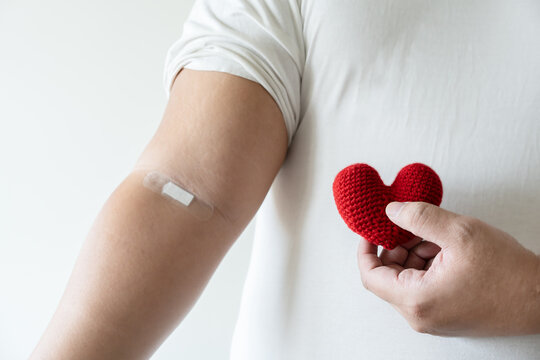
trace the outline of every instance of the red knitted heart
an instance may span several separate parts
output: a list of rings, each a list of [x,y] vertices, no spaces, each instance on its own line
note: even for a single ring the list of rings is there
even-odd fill
[[[349,228],[373,244],[380,245],[389,250],[414,238],[414,234],[397,226],[389,220],[385,212],[386,205],[393,201],[421,201],[431,203],[438,206],[442,200],[443,191],[440,177],[429,167],[420,163],[413,163],[401,169],[391,186],[386,186],[382,181],[377,171],[367,164],[354,164],[340,171],[333,182],[333,192],[336,205],[340,214]]]

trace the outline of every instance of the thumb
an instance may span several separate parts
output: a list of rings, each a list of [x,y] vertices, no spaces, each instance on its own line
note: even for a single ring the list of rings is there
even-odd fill
[[[400,227],[411,232],[415,235],[432,242],[442,247],[451,237],[452,223],[459,215],[429,203],[423,202],[391,202],[386,207],[386,214],[391,221]]]

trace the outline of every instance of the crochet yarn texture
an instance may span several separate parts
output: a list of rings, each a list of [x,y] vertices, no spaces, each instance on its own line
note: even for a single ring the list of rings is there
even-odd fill
[[[442,200],[443,190],[441,181],[438,175],[429,166],[419,163],[413,163],[402,168],[391,185],[387,186],[383,183],[377,171],[372,167],[366,164],[355,164],[347,167],[338,173],[333,183],[333,194],[338,211],[349,228],[373,244],[380,245],[389,250],[414,238],[414,234],[397,226],[389,220],[385,212],[386,205],[393,201],[423,201],[439,206]]]

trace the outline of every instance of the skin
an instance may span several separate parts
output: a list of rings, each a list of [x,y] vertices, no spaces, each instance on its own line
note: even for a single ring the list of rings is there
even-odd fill
[[[30,359],[147,359],[183,319],[198,298],[218,264],[260,206],[286,155],[287,136],[281,112],[269,94],[258,84],[229,74],[184,69],[176,79],[161,125],[131,172],[106,201],[83,245],[63,296],[51,321]],[[534,333],[539,331],[538,296],[540,291],[538,258],[506,234],[484,223],[444,211],[411,206],[400,212],[398,224],[431,241],[417,242],[376,257],[376,248],[365,242],[360,243],[358,257],[363,282],[367,288],[394,305],[417,331],[457,335]],[[153,170],[157,170],[175,179],[204,201],[214,205],[214,214],[209,221],[201,221],[183,209],[142,186],[144,175]]]
[[[194,304],[220,261],[253,216],[264,198],[286,154],[287,137],[283,119],[278,106],[263,88],[254,82],[224,73],[195,71],[184,69],[176,79],[161,125],[141,156],[133,170],[107,200],[84,243],[61,301],[49,325],[30,359],[147,359],[178,325]],[[214,214],[209,221],[201,221],[180,207],[142,186],[144,176],[151,170],[157,170],[174,178],[206,202],[214,205]]]
[[[389,219],[399,226],[413,233],[416,237],[408,243],[389,251],[384,249],[378,258],[376,246],[362,239],[358,249],[358,263],[363,284],[369,290],[392,305],[408,322],[413,329],[419,332],[443,336],[502,336],[536,334],[540,333],[540,258],[522,246],[510,235],[478,219],[457,214],[428,203],[420,202],[399,203],[394,201],[387,206],[386,211]]]

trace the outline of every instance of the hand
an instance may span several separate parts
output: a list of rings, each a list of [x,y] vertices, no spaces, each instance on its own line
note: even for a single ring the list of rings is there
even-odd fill
[[[454,336],[474,336],[515,335],[540,333],[540,258],[522,246],[510,235],[478,219],[453,213],[431,204],[420,202],[394,203],[387,205],[386,212],[391,221],[416,235],[414,239],[390,251],[384,249],[378,258],[376,246],[362,239],[358,251],[358,262],[363,284],[371,292],[390,303],[407,321],[414,330],[435,335]]]

